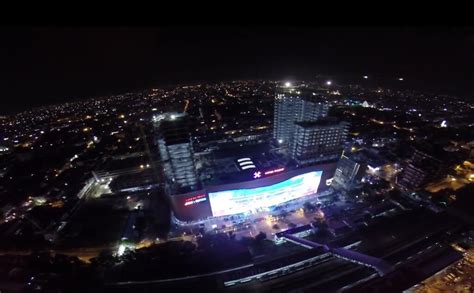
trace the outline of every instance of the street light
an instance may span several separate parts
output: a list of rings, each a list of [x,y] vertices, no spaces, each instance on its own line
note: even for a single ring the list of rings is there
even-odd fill
[[[330,86],[332,84],[332,80],[331,82],[330,80],[326,82],[326,85]]]

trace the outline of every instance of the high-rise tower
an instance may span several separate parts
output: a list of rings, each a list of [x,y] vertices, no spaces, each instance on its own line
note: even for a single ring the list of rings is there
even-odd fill
[[[287,83],[285,86],[278,88],[275,98],[274,113],[274,123],[273,138],[278,141],[279,144],[289,145],[293,139],[293,137],[295,130],[295,122],[313,121],[326,116],[328,112],[328,104],[324,101],[318,98],[304,94],[297,88]]]
[[[183,113],[167,113],[153,117],[153,119],[158,135],[157,142],[161,159],[162,168],[168,184],[173,191],[187,191],[197,189],[199,185],[194,158],[194,154],[189,130],[188,117]]]

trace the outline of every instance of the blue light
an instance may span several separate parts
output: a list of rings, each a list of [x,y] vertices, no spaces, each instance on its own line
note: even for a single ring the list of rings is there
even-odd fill
[[[245,189],[241,189],[213,192],[209,193],[209,198],[213,216],[221,216],[254,211],[258,209],[277,205],[287,201],[316,193],[321,179],[322,171],[315,171],[295,176],[289,179],[272,185],[261,187]]]

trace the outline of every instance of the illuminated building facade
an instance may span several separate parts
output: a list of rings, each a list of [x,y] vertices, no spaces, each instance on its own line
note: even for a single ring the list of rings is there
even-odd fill
[[[325,191],[329,188],[337,163],[322,164],[291,170],[283,168],[265,170],[263,169],[255,170],[254,173],[260,176],[253,176],[246,181],[224,184],[205,186],[201,189],[186,193],[176,194],[170,197],[170,202],[173,210],[173,214],[178,223],[193,222],[213,217],[217,217],[235,214],[242,214],[258,212],[270,207]]]
[[[278,205],[291,200],[309,195],[316,194],[321,179],[322,171],[314,171],[301,174],[271,185],[253,188],[228,190],[208,193],[213,216],[222,216],[248,212],[253,211],[257,212],[260,209]]]
[[[274,112],[274,121],[273,138],[281,144],[287,144],[291,141],[294,128],[294,122],[298,120],[301,110],[301,98],[292,86],[287,88],[282,88],[277,91],[275,99]]]
[[[348,131],[348,123],[336,120],[336,119],[326,117],[315,121],[295,122],[295,128],[294,137],[290,145],[291,157],[300,165],[304,165],[340,159],[343,148],[343,144],[347,137]]]
[[[313,121],[326,116],[328,112],[328,104],[321,100],[309,96],[303,95],[297,88],[287,85],[278,89],[275,97],[274,114],[274,121],[273,138],[281,144],[289,145],[292,141],[295,128],[295,122],[308,121]]]

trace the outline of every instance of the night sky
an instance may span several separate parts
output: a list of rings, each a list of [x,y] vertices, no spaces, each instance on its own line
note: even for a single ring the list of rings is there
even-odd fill
[[[474,28],[412,28],[408,27],[388,28],[364,28],[329,27],[325,28],[287,27],[232,27],[212,28],[208,27],[148,28],[136,27],[88,28],[14,28],[2,27],[0,33],[0,114],[11,113],[40,105],[155,86],[185,82],[265,78],[312,78],[318,75],[328,75],[335,79],[341,78],[359,79],[363,75],[373,76],[381,83],[393,81],[400,76],[405,78],[404,87],[437,92],[459,94],[471,100],[474,95]]]

